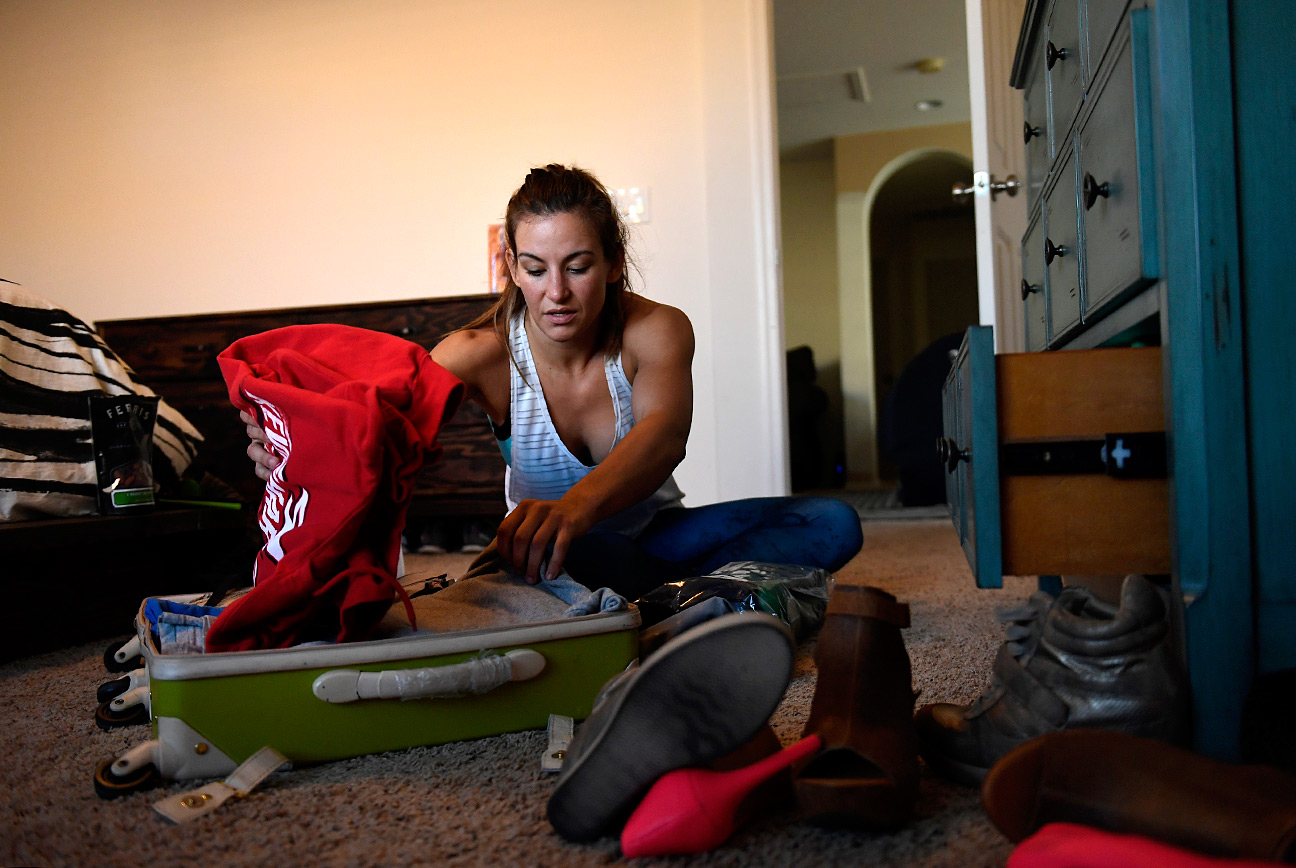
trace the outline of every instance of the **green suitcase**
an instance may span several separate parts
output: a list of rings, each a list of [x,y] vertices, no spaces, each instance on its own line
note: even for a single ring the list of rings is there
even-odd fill
[[[95,780],[100,796],[109,797],[145,788],[161,778],[177,780],[226,776],[262,747],[271,746],[294,763],[312,763],[545,727],[551,714],[580,719],[588,716],[599,688],[638,657],[639,614],[636,608],[498,627],[411,635],[364,642],[210,654],[162,654],[158,648],[142,606],[136,621],[137,640],[146,665],[131,683],[142,682],[155,736],[101,766]],[[199,596],[165,598],[191,604]]]

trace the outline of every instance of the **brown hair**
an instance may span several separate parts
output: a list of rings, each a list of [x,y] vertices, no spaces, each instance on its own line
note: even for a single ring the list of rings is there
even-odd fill
[[[628,276],[631,265],[627,249],[625,226],[609,193],[593,175],[579,168],[550,164],[532,169],[509,201],[505,216],[505,242],[509,251],[516,251],[516,229],[521,220],[572,212],[584,218],[598,235],[604,257],[610,262],[623,261],[621,277],[607,286],[607,293],[599,319],[598,346],[610,357],[620,352],[625,320],[625,294],[632,291]],[[525,298],[505,268],[502,277],[504,287],[499,301],[463,329],[478,329],[490,325],[506,348],[509,344],[509,331],[513,318],[525,310]]]

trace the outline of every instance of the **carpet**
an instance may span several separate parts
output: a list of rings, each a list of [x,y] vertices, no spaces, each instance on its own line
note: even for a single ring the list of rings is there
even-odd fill
[[[813,493],[837,498],[851,505],[865,523],[880,521],[912,521],[938,518],[948,520],[950,508],[944,503],[922,506],[906,506],[900,502],[898,489],[894,488],[871,490],[826,490]]]
[[[105,802],[95,795],[91,777],[97,764],[150,737],[147,726],[101,731],[93,721],[96,687],[110,678],[102,666],[106,637],[81,645],[0,665],[0,753],[11,780],[0,792],[0,864],[46,866],[202,865],[211,868],[242,866],[610,866],[624,863],[613,838],[589,845],[568,845],[554,834],[543,813],[554,780],[538,768],[546,737],[539,730],[365,757],[277,773],[250,796],[185,826],[172,826],[152,811],[153,800],[192,788],[196,782],[170,783],[156,790]],[[876,585],[911,603],[913,625],[905,634],[920,702],[970,701],[983,689],[1001,633],[992,612],[1030,595],[1031,581],[1009,577],[1002,591],[978,591],[948,519],[866,522],[864,550],[835,576],[839,582]],[[974,792],[924,772],[916,817],[901,830],[886,834],[817,827],[799,820],[791,810],[754,819],[719,850],[694,858],[633,861],[634,865],[761,866],[1000,866],[1012,847],[988,822]],[[797,740],[807,717],[815,678],[812,641],[799,649],[795,677],[771,722],[784,744]],[[471,556],[411,556],[411,569],[442,565],[456,576]]]

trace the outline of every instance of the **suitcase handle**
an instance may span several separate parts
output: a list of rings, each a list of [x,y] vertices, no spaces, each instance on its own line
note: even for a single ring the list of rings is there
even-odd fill
[[[368,672],[347,669],[333,670],[319,675],[312,684],[312,692],[318,699],[331,703],[343,703],[366,699],[411,699],[454,698],[472,694],[483,694],[509,682],[528,680],[540,674],[546,666],[544,655],[530,649],[516,649],[501,655],[493,651],[483,652],[481,656],[462,663],[422,668]]]

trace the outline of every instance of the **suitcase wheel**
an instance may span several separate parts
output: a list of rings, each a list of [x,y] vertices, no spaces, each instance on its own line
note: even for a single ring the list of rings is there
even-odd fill
[[[98,765],[94,775],[94,785],[96,793],[101,799],[108,800],[154,788],[161,782],[161,775],[153,764],[147,764],[123,776],[115,775],[110,768],[115,760],[109,759]]]
[[[133,705],[121,711],[117,711],[111,708],[111,698],[98,706],[95,713],[95,723],[103,730],[148,723],[150,719],[150,711],[148,706],[144,704]]]
[[[129,676],[123,676],[104,683],[97,688],[97,702],[102,703],[106,703],[121,695],[130,689],[130,680]]]
[[[124,661],[119,661],[115,655],[129,644],[138,645],[138,640],[132,637],[126,640],[110,644],[103,654],[103,661],[106,669],[110,672],[118,673],[132,671],[145,665],[143,657],[137,653]]]

